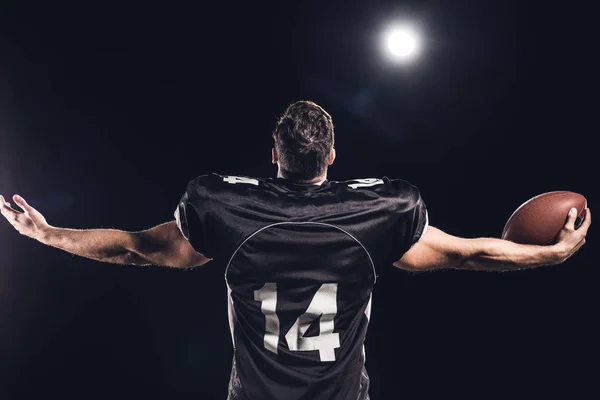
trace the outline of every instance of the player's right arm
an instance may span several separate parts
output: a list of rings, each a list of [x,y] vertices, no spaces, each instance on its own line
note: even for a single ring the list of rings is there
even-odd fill
[[[29,204],[20,196],[14,196],[13,199],[23,212],[14,209],[0,196],[1,213],[19,233],[37,240],[47,245],[58,248],[73,254],[103,262],[134,265],[156,265],[180,268],[189,268],[205,264],[211,260],[196,251],[180,231],[175,220],[165,223],[144,231],[132,232],[113,229],[87,229],[87,230],[60,228],[49,225],[43,215]]]
[[[508,271],[562,263],[572,255],[585,243],[585,239],[588,229],[591,224],[591,214],[589,209],[586,210],[586,217],[579,228],[575,230],[575,221],[578,214],[574,208],[569,214],[567,221],[558,236],[556,243],[547,246],[523,245],[501,239],[491,238],[476,238],[470,239],[453,236],[433,227],[429,226],[419,241],[412,246],[394,265],[399,268],[410,271],[422,271],[446,268],[493,271]]]

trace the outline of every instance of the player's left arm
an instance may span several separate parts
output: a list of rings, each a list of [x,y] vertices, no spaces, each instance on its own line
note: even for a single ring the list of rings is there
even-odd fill
[[[54,227],[48,224],[44,216],[37,210],[31,206],[21,196],[14,196],[13,200],[23,211],[16,210],[0,196],[1,213],[19,233],[37,240],[47,245],[58,248],[73,254],[103,262],[134,265],[155,265],[179,268],[189,268],[202,265],[211,260],[196,251],[178,228],[176,221],[164,223],[147,230],[136,232],[131,232],[113,229],[89,229],[83,230]]]
[[[560,232],[554,244],[542,246],[517,244],[506,240],[494,238],[463,238],[451,235],[431,226],[427,229],[422,238],[409,249],[400,260],[394,263],[396,267],[409,271],[421,271],[447,268],[492,271],[507,271],[551,265],[555,265],[563,262],[576,252],[585,242],[585,238],[591,222],[591,213],[588,208],[586,216],[580,228],[575,228],[576,210],[571,210],[564,226]]]

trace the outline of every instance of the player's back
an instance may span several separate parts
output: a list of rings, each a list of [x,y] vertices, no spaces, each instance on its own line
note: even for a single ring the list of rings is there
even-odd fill
[[[337,399],[367,399],[369,382],[364,366],[364,343],[370,311],[371,295],[376,278],[376,267],[386,267],[396,260],[419,238],[426,226],[426,210],[415,187],[402,180],[374,179],[324,183],[320,186],[295,184],[282,179],[258,179],[211,174],[197,178],[190,183],[176,214],[182,231],[198,251],[211,258],[227,261],[225,275],[229,292],[229,314],[235,351],[229,387],[229,400],[264,399]]]

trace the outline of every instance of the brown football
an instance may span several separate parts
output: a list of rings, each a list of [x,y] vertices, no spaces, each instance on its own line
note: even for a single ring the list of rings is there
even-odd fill
[[[569,210],[574,207],[578,210],[578,219],[576,223],[579,223],[584,216],[587,205],[586,199],[583,195],[569,191],[554,191],[541,194],[530,199],[517,208],[508,220],[505,226],[501,238],[518,243],[525,244],[547,245],[553,243],[556,237],[566,222]]]

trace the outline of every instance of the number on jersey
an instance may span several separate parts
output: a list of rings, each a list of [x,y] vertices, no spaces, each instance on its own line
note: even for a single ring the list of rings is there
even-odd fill
[[[259,187],[259,183],[257,179],[243,177],[231,176],[226,176],[222,179],[226,182],[232,184],[242,183],[255,185]]]
[[[295,322],[285,336],[290,351],[305,351],[318,350],[321,362],[335,361],[334,348],[340,348],[339,333],[333,333],[334,327],[334,319],[337,313],[337,283],[322,284],[313,297],[306,311]],[[261,310],[265,317],[265,326],[264,347],[276,354],[279,340],[279,320],[276,313],[277,295],[277,288],[276,283],[266,283],[262,288],[254,292],[254,299],[261,302]],[[319,318],[319,335],[308,337],[304,335],[312,323]]]
[[[354,179],[353,181],[357,182],[358,183],[349,184],[348,186],[354,189],[356,189],[360,187],[369,187],[377,185],[382,184],[384,183],[382,179],[372,178],[368,178],[364,179]]]

